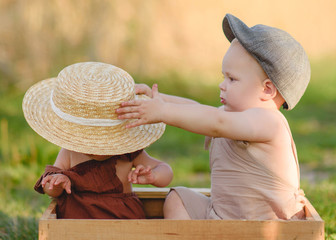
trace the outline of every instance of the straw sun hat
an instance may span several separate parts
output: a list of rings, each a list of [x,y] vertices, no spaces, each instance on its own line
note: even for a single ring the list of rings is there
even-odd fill
[[[116,155],[133,152],[137,150],[145,148],[161,137],[166,126],[162,123],[144,125],[126,130],[125,125],[131,120],[118,120],[115,111],[121,103],[135,98],[134,87],[134,81],[128,73],[121,69],[109,64],[94,62],[85,62],[71,65],[63,69],[56,78],[47,79],[37,83],[30,88],[26,93],[23,100],[23,111],[26,119],[31,128],[44,138],[53,143],[63,148],[74,151],[88,154],[103,155]],[[146,98],[146,96],[136,96],[142,98]]]

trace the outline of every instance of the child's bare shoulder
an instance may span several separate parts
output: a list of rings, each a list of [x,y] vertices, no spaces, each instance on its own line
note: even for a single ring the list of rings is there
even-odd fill
[[[279,134],[286,132],[286,128],[287,122],[285,118],[279,110],[275,110],[262,108],[252,108],[245,111],[245,115],[246,121],[251,122],[250,126],[254,129],[254,133],[258,136],[257,139],[262,140],[275,140]]]
[[[262,122],[268,122],[276,124],[283,123],[285,120],[286,122],[285,118],[279,110],[268,109],[264,108],[251,108],[247,110],[246,109],[245,113],[252,118],[254,118],[259,120]]]
[[[54,165],[62,169],[68,169],[84,161],[87,161],[89,157],[82,153],[76,152],[62,148],[59,153],[56,160]]]
[[[61,169],[68,169],[70,165],[70,161],[69,152],[67,149],[61,148],[61,150],[59,152],[55,162],[54,165],[55,166]]]

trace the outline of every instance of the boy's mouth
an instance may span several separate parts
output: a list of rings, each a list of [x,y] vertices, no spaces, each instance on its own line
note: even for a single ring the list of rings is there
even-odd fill
[[[226,104],[226,100],[223,98],[219,98],[222,100],[220,102],[225,105]]]

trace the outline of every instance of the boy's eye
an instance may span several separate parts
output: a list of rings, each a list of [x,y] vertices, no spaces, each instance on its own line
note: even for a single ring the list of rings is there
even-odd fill
[[[228,76],[221,76],[224,78],[222,79],[228,81],[232,82],[236,81],[236,79]]]

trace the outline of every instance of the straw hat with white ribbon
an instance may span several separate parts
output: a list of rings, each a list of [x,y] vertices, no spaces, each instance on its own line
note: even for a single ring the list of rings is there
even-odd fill
[[[34,131],[49,141],[63,148],[74,151],[88,154],[103,155],[116,155],[133,152],[147,147],[161,137],[166,126],[162,123],[144,125],[126,130],[125,126],[129,120],[118,120],[115,111],[122,102],[130,100],[136,97],[143,98],[147,96],[135,96],[134,89],[134,80],[128,73],[121,69],[109,64],[94,62],[85,62],[71,65],[63,69],[56,78],[47,79],[37,83],[30,88],[25,94],[22,105],[25,118]]]

